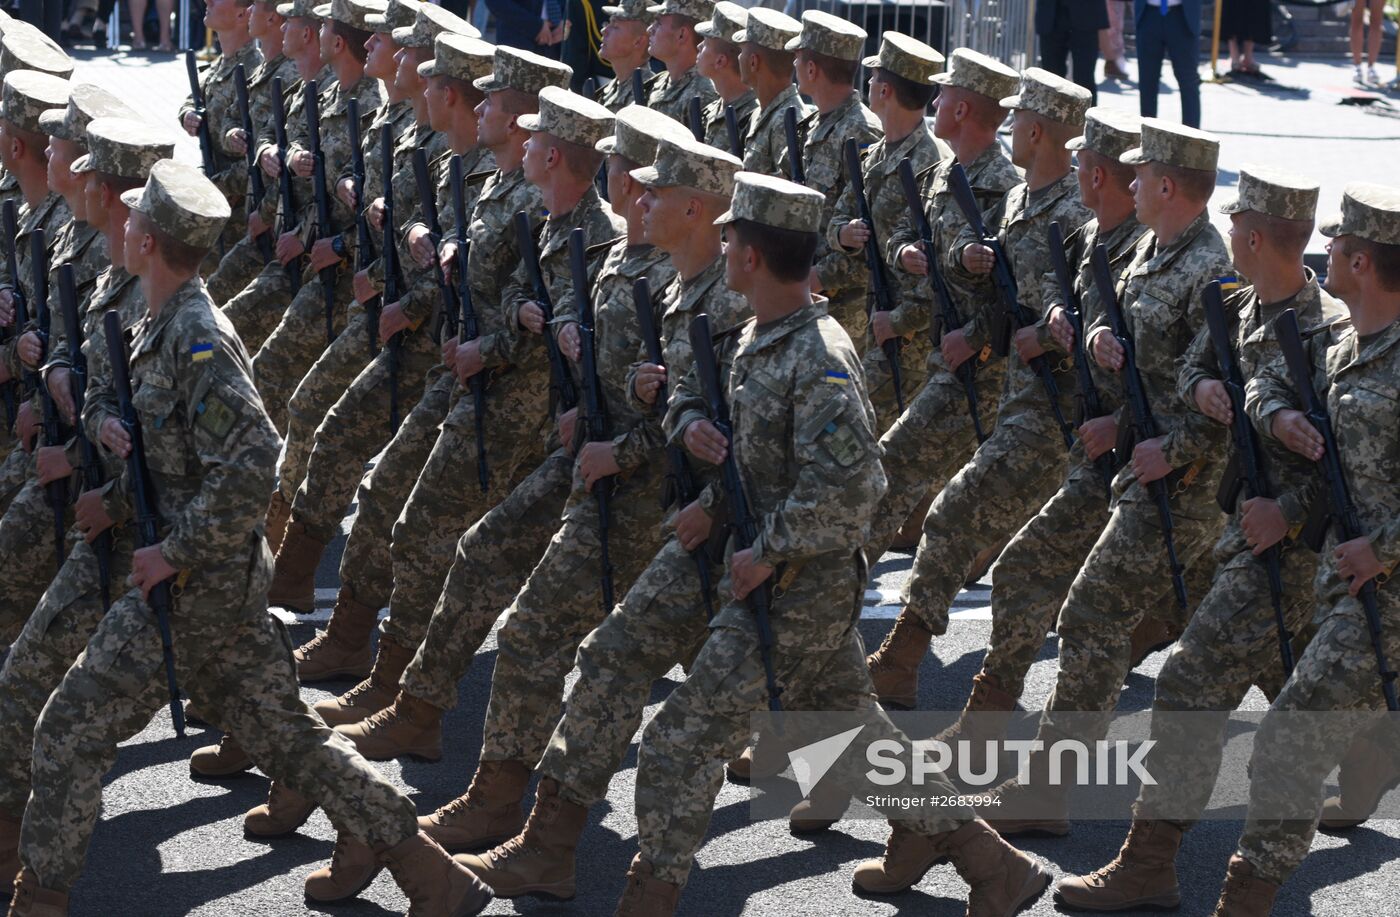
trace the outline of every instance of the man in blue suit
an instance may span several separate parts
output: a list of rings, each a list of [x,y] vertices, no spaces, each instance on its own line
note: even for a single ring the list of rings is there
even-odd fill
[[[1163,57],[1169,58],[1180,90],[1183,123],[1192,127],[1199,127],[1201,118],[1199,63],[1199,39],[1202,11],[1202,0],[1134,0],[1137,52],[1139,60],[1140,112],[1144,117],[1157,116],[1157,101]]]

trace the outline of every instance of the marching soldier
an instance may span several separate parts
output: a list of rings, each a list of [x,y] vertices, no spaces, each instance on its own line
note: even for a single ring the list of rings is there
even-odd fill
[[[665,66],[665,72],[657,76],[652,84],[647,106],[685,124],[691,97],[699,97],[702,107],[711,103],[717,96],[712,83],[695,69],[700,37],[695,30],[698,24],[711,18],[714,0],[664,0],[661,4],[647,9],[657,17],[649,26],[649,54]]]
[[[742,150],[743,143],[758,107],[758,97],[754,90],[744,81],[740,67],[741,49],[735,38],[748,24],[748,10],[729,0],[720,0],[714,5],[710,20],[697,24],[696,33],[701,39],[696,62],[696,72],[712,82],[718,96],[701,108],[705,143],[738,156]],[[736,132],[740,146],[740,152],[732,149],[726,116],[726,108],[733,108]]]
[[[734,35],[734,42],[741,46],[740,71],[745,84],[754,89],[759,107],[744,136],[745,151],[743,159],[746,171],[777,175],[788,170],[785,162],[786,138],[784,123],[786,108],[796,108],[799,127],[810,111],[793,82],[794,53],[786,46],[800,35],[802,24],[789,16],[763,7],[754,7],[749,13],[744,30]]]
[[[613,69],[615,78],[600,89],[595,100],[614,113],[631,104],[646,105],[647,97],[633,98],[634,72],[641,71],[644,94],[649,92],[655,76],[650,69],[649,39],[648,30],[655,17],[647,0],[621,0],[618,6],[603,6],[602,10],[608,17],[601,30],[601,43],[597,52]]]

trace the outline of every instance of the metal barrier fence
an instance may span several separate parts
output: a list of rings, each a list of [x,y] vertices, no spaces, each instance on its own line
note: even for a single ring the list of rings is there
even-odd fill
[[[948,0],[948,18],[947,49],[965,47],[988,55],[1019,71],[1036,64],[1034,21],[1035,0]]]

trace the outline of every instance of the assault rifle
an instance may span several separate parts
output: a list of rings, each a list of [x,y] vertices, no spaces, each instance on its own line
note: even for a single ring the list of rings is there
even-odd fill
[[[234,70],[234,86],[241,124],[247,143],[246,154],[250,187],[246,208],[248,216],[258,212],[266,196],[266,188],[261,169],[257,166],[256,139],[251,113],[245,67],[237,63]],[[256,237],[255,243],[264,264],[271,263],[275,256],[275,247],[272,235],[267,231]]]
[[[784,126],[788,157],[788,167],[790,180],[796,183],[805,185],[805,172],[803,160],[803,150],[798,131],[798,112],[796,106],[790,106],[785,109],[784,116]]]
[[[460,318],[458,333],[459,342],[464,343],[479,339],[480,333],[468,276],[470,241],[467,235],[467,227],[470,220],[466,205],[465,186],[461,155],[454,155],[450,161],[449,171],[456,227],[456,255],[455,260]],[[489,473],[487,460],[485,431],[486,395],[486,380],[484,371],[473,375],[468,381],[473,401],[473,412],[477,452],[477,470],[479,483],[483,494],[489,491]]]
[[[432,264],[435,279],[442,297],[443,327],[447,337],[456,336],[458,316],[460,309],[456,290],[448,282],[436,253],[444,238],[437,208],[436,193],[432,180],[426,150],[420,147],[412,152],[412,165],[416,187],[425,222],[434,253]]]
[[[637,105],[648,106],[648,101],[642,67],[638,67],[632,71],[631,80],[633,97],[632,102]]]
[[[310,152],[313,162],[312,189],[315,200],[318,240],[330,240],[334,233],[331,218],[331,207],[328,193],[325,160],[321,146],[318,83],[314,80],[306,82],[304,102],[307,120]],[[327,345],[334,341],[334,321],[338,265],[333,264],[319,270],[318,275],[322,286],[325,309],[325,326]]]
[[[574,228],[569,235],[569,261],[578,315],[578,326],[583,415],[580,419],[584,425],[586,442],[604,442],[609,438],[606,403],[596,361],[594,318],[587,272],[585,232],[582,228]],[[592,489],[597,505],[599,520],[600,562],[600,584],[604,609],[609,612],[614,606],[613,568],[610,561],[610,504],[614,481],[611,475],[594,482]]]
[[[743,160],[744,146],[738,125],[736,112],[733,106],[726,104],[724,108],[724,118],[727,137],[731,153],[739,159]]]
[[[185,57],[188,80],[191,91],[191,99],[194,109],[193,113],[199,120],[199,125],[196,131],[201,154],[201,164],[202,170],[207,178],[213,179],[218,171],[215,158],[204,93],[199,82],[197,65],[194,50],[187,50]],[[219,243],[220,255],[224,253],[225,246],[221,236]]]
[[[349,98],[347,102],[347,123],[351,152],[351,177],[356,213],[356,251],[354,269],[356,273],[365,270],[372,261],[372,238],[365,210],[364,194],[366,178],[366,165],[361,144],[362,139],[359,122],[359,107],[357,98]],[[383,305],[382,300],[362,304],[370,318],[367,322],[369,355],[372,360],[378,353],[378,321]],[[385,134],[389,133],[386,125]]]
[[[372,312],[370,327],[372,340],[378,344],[380,319],[384,305],[398,302],[400,298],[401,269],[395,240],[396,222],[393,183],[393,136],[387,128],[381,135],[381,149],[384,208],[383,216],[384,224],[381,251],[384,273],[384,288],[379,300],[379,307]],[[391,335],[386,347],[390,402],[390,429],[396,433],[400,425],[399,382],[403,331]]]
[[[289,145],[286,129],[287,121],[281,77],[273,77],[272,98],[276,154],[279,165],[278,186],[281,215],[277,233],[287,233],[294,229],[297,216],[292,185],[292,179],[287,160]],[[294,296],[299,289],[302,281],[299,257],[285,266]]]
[[[687,114],[687,124],[695,140],[701,143],[705,143],[705,126],[700,98],[696,96],[689,99]]]
[[[544,314],[543,336],[551,373],[551,400],[556,411],[561,414],[574,408],[578,402],[578,395],[551,326],[554,317],[552,297],[542,277],[537,246],[528,213],[519,210],[513,218],[522,261],[532,288],[536,303]]]
[[[45,230],[39,226],[30,234],[32,282],[31,290],[41,351],[39,363],[43,364],[47,356],[51,339],[52,315],[48,305],[48,261]],[[52,512],[57,566],[62,567],[65,555],[66,513],[68,498],[68,478],[62,478],[49,482],[46,486],[47,501]],[[49,388],[37,371],[34,375],[36,389],[40,397],[42,432],[45,446],[61,446],[65,439],[63,426],[56,403]]]
[[[851,189],[855,198],[858,218],[867,225],[870,234],[863,247],[873,297],[868,311],[871,316],[876,312],[892,312],[895,307],[893,296],[889,288],[875,233],[876,229],[866,197],[858,145],[854,138],[848,138],[843,145],[843,156]],[[880,345],[889,368],[898,410],[901,415],[905,409],[902,369],[900,362],[901,339],[895,335]]]
[[[8,199],[3,202],[2,220],[5,240],[5,252],[9,274],[14,285],[11,292],[15,313],[13,329],[0,327],[0,345],[8,342],[12,336],[21,333],[27,321],[26,300],[20,282],[17,258],[17,238],[18,232],[15,199]],[[18,415],[19,399],[19,385],[15,379],[2,385],[7,429],[13,428]]]

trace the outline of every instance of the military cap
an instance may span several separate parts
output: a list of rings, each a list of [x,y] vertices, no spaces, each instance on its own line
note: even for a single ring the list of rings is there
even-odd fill
[[[218,188],[196,167],[165,158],[152,165],[144,188],[125,191],[121,200],[132,210],[142,213],[161,231],[196,248],[209,249],[217,242],[231,213],[230,206]]]
[[[881,46],[878,54],[864,58],[863,65],[868,68],[880,68],[917,83],[925,84],[930,82],[933,76],[943,71],[944,56],[925,43],[899,32],[887,31],[881,35]]]
[[[621,20],[635,20],[650,22],[656,18],[654,13],[650,12],[650,5],[648,0],[621,0],[620,5],[615,6],[607,5],[602,7],[603,12],[612,19]]]
[[[383,13],[385,9],[384,0],[330,0],[332,1],[314,7],[313,14],[317,19],[334,21],[358,30],[368,32],[373,30],[367,20],[369,16]]]
[[[382,34],[389,34],[400,28],[412,28],[416,20],[417,11],[422,4],[417,0],[388,0],[385,10],[366,16],[366,24],[371,31]]]
[[[478,38],[443,31],[435,38],[433,58],[419,65],[417,69],[420,76],[426,78],[440,75],[469,82],[491,75],[497,47]]]
[[[1388,245],[1400,245],[1400,189],[1374,183],[1358,182],[1347,185],[1344,190],[1340,213],[1322,224],[1319,232],[1330,237],[1353,235],[1372,242]]]
[[[801,232],[819,232],[822,224],[822,216],[825,200],[820,192],[778,177],[754,172],[742,171],[736,175],[731,208],[715,220],[716,226],[739,220],[746,220],[773,227]]]
[[[401,47],[424,48],[432,48],[437,35],[444,32],[449,32],[477,38],[481,37],[481,32],[465,20],[435,4],[424,2],[419,5],[412,28],[395,28],[392,33],[392,40]]]
[[[51,39],[41,31],[24,21],[14,20],[7,25],[0,39],[0,76],[21,70],[31,70],[68,79],[74,71],[74,61]]]
[[[1152,162],[1195,170],[1212,171],[1217,168],[1220,141],[1213,135],[1198,129],[1149,117],[1142,120],[1142,145],[1124,153],[1119,160],[1125,164],[1136,165]]]
[[[647,11],[655,16],[668,15],[676,15],[688,18],[697,22],[702,22],[711,18],[715,0],[663,0],[662,4],[649,6]]]
[[[822,10],[810,9],[802,13],[800,35],[786,43],[786,51],[807,50],[840,60],[855,61],[860,59],[867,32],[849,21]]]
[[[1286,220],[1313,221],[1321,186],[1310,179],[1283,170],[1246,164],[1241,166],[1236,197],[1220,206],[1219,211],[1224,214],[1252,211]]]
[[[1074,127],[1081,127],[1092,99],[1090,92],[1064,78],[1037,67],[1031,67],[1022,72],[1018,93],[999,100],[1002,107],[1015,110],[1028,110],[1054,121]]]
[[[134,118],[140,118],[139,114],[122,101],[104,89],[92,84],[70,84],[70,95],[65,108],[44,110],[38,118],[42,132],[56,138],[82,144],[86,143],[85,133],[89,122],[97,118],[110,116]]]
[[[173,158],[175,147],[175,136],[168,130],[145,121],[122,117],[101,117],[93,119],[87,128],[87,144],[89,152],[75,161],[69,169],[74,173],[100,172],[128,179],[146,179],[156,161]]]
[[[313,19],[317,18],[316,10],[319,4],[316,0],[291,0],[291,2],[281,3],[277,7],[277,13],[286,18],[296,18]]]
[[[516,119],[519,126],[527,131],[548,133],[562,140],[593,148],[605,137],[613,132],[614,116],[610,110],[581,95],[557,86],[547,86],[539,92],[539,114],[522,114]]]
[[[655,161],[658,141],[663,138],[679,138],[690,136],[688,131],[675,119],[638,104],[630,104],[618,111],[615,118],[614,133],[600,140],[595,146],[596,150],[605,154],[616,154],[636,163],[651,163]]]
[[[37,133],[45,132],[39,118],[43,112],[50,109],[62,109],[67,106],[71,87],[69,81],[50,74],[26,70],[21,70],[6,74],[3,85],[3,105],[0,109],[0,116],[22,129]]]
[[[1136,114],[1122,110],[1093,107],[1085,112],[1084,134],[1065,142],[1066,149],[1076,151],[1087,149],[1116,161],[1128,150],[1139,145],[1141,141],[1141,118]]]
[[[768,49],[778,51],[786,51],[789,42],[797,39],[802,30],[801,22],[781,12],[763,7],[755,7],[750,10],[745,29],[734,36],[734,43],[753,43]]]
[[[643,185],[654,187],[686,187],[717,196],[728,197],[733,193],[734,178],[742,169],[742,162],[729,153],[686,136],[668,136],[658,140],[656,158],[653,165],[634,170],[629,174]]]
[[[738,44],[737,36],[746,27],[749,14],[748,10],[729,0],[720,0],[715,3],[709,20],[698,24],[695,28],[696,33],[703,38],[714,38]]]
[[[983,53],[964,48],[953,50],[948,62],[948,71],[932,76],[931,82],[943,86],[951,86],[970,91],[997,101],[1015,93],[1020,79],[1019,74],[1013,69]]]
[[[572,68],[568,65],[532,52],[508,46],[497,45],[495,52],[492,73],[473,82],[475,88],[484,92],[512,89],[532,95],[539,94],[546,86],[566,87],[572,75]]]

